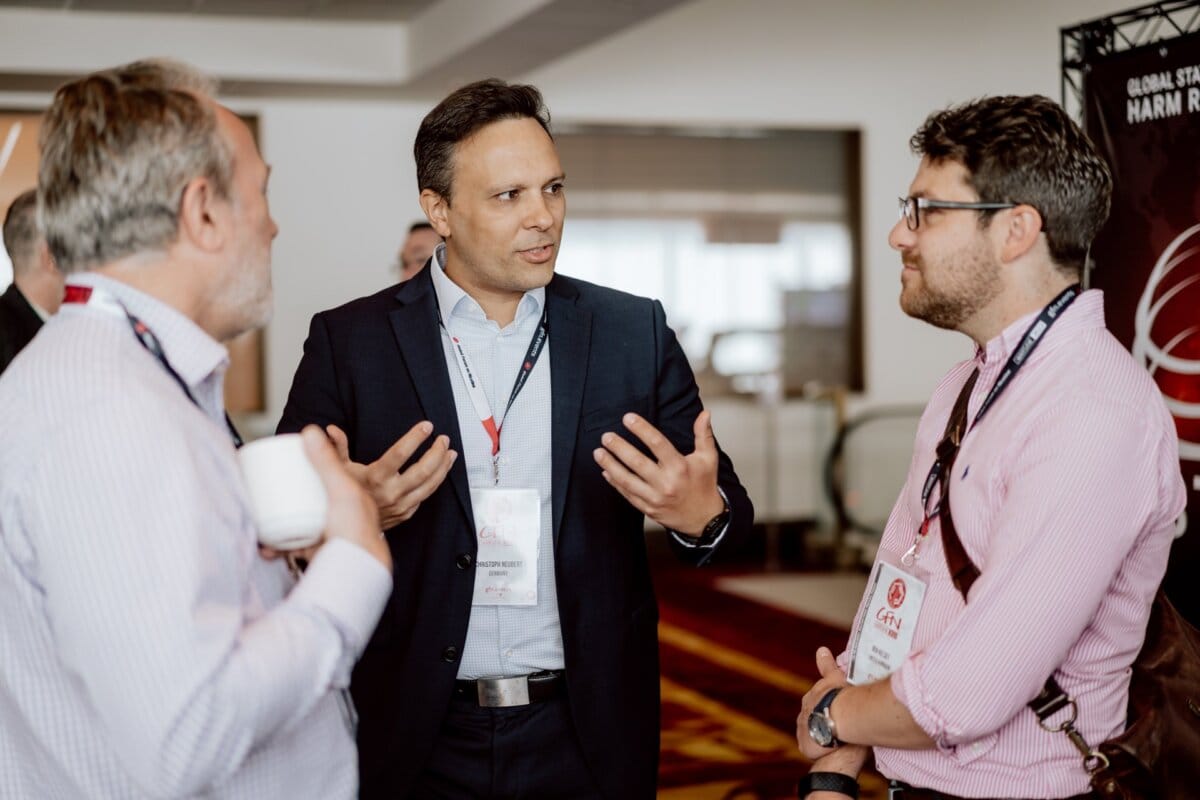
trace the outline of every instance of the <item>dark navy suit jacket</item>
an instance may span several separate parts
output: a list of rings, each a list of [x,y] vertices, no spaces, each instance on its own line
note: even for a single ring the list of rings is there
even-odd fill
[[[643,516],[606,483],[591,455],[604,431],[624,431],[620,417],[629,410],[645,416],[685,454],[694,450],[693,423],[702,408],[693,374],[659,303],[559,275],[546,288],[552,404],[552,513],[557,587],[570,709],[592,775],[607,797],[617,800],[654,797],[659,743],[658,613],[646,551]],[[459,457],[444,484],[388,536],[395,565],[395,589],[368,649],[354,672],[352,690],[360,714],[359,745],[363,797],[405,797],[428,759],[450,702],[471,611],[476,547],[466,467]],[[309,423],[338,425],[347,432],[354,461],[373,462],[415,423],[425,418],[461,452],[461,437],[440,332],[429,266],[407,282],[315,316],[278,430],[295,431]],[[718,480],[733,509],[732,522],[719,548],[734,547],[750,530],[754,510],[727,457],[721,452]],[[681,559],[702,564],[712,552],[675,546]]]
[[[33,338],[43,324],[41,319],[32,306],[14,283],[0,297],[0,372],[4,371],[12,360]]]

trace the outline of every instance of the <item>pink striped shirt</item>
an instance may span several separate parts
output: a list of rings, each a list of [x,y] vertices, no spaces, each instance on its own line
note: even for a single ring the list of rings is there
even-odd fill
[[[982,573],[966,606],[949,579],[936,520],[917,563],[929,573],[929,586],[909,657],[890,679],[893,692],[938,746],[921,752],[876,747],[877,765],[884,776],[966,797],[1064,797],[1087,791],[1088,780],[1079,755],[1063,734],[1045,732],[1027,706],[1052,671],[1079,706],[1077,729],[1094,745],[1124,729],[1130,666],[1141,645],[1152,599],[1164,572],[1177,518],[1186,506],[1174,425],[1151,378],[1105,328],[1101,292],[1084,292],[1053,327],[981,423],[965,437],[951,480],[955,524],[967,551]],[[968,406],[971,419],[1036,313],[1014,322],[971,360],[956,365],[938,386],[920,422],[908,478],[882,536],[881,549],[902,553],[911,545],[922,518],[921,489],[954,402],[973,368],[982,370]]]

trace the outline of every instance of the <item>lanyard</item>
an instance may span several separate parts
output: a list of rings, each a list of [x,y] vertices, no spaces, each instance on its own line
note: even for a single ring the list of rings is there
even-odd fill
[[[494,483],[499,485],[499,467],[500,437],[502,426],[516,398],[524,386],[539,359],[548,337],[548,314],[544,307],[540,322],[531,339],[526,354],[516,378],[501,420],[497,425],[485,392],[478,382],[462,343],[458,338],[449,333],[439,312],[439,325],[449,336],[459,369],[475,411],[490,440]]]
[[[1045,307],[1025,332],[1019,345],[1010,356],[982,403],[970,425],[966,425],[968,400],[979,373],[978,369],[970,376],[959,397],[942,440],[937,449],[937,456],[923,485],[921,496],[924,515],[916,540],[904,557],[910,564],[927,533],[931,520],[940,512],[941,498],[931,510],[928,505],[934,486],[946,476],[945,471],[968,432],[974,429],[1004,391],[1043,339],[1045,334],[1083,290],[1078,283],[1065,289]]]
[[[175,381],[190,401],[203,412],[202,408],[185,381],[169,362],[158,339],[146,324],[132,315],[118,299],[105,290],[86,286],[68,285],[65,289],[64,303],[73,304],[89,305],[115,315],[124,317],[129,323],[137,340],[160,364]],[[243,440],[230,419],[228,413],[225,413],[225,421],[235,447],[240,448],[243,444]]]

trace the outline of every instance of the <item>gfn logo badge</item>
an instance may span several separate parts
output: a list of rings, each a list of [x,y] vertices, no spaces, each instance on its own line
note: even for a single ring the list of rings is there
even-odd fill
[[[890,607],[894,609],[898,609],[903,604],[906,597],[906,587],[903,579],[898,578],[893,581],[888,590],[887,597],[887,601]]]

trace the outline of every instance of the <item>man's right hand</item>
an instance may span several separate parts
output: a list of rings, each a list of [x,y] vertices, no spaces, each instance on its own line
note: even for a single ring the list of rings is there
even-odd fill
[[[415,425],[399,439],[375,462],[365,465],[350,460],[348,438],[337,425],[327,425],[326,433],[349,472],[367,491],[377,506],[383,530],[411,518],[421,503],[441,485],[458,455],[455,451],[449,449],[449,438],[444,435],[439,436],[425,454],[414,464],[401,472],[401,468],[433,431],[432,423],[423,420]]]
[[[328,499],[328,506],[325,539],[342,538],[364,549],[390,571],[393,569],[390,550],[381,532],[378,512],[368,495],[349,473],[336,451],[317,426],[309,425],[302,432],[304,447],[324,486]]]

